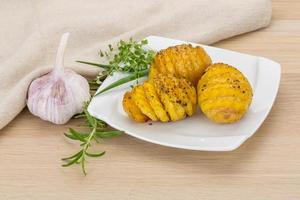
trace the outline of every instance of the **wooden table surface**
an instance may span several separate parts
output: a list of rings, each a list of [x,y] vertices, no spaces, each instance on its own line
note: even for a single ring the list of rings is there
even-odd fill
[[[0,199],[20,199],[24,200],[45,199],[169,199],[220,199],[224,200],[241,199],[276,199],[293,200],[300,199],[300,127],[299,123],[300,113],[300,66],[299,62],[300,52],[300,0],[275,0],[273,4],[273,20],[271,26],[262,30],[242,35],[219,43],[214,46],[266,57],[273,59],[282,64],[282,78],[278,96],[271,113],[256,134],[238,149],[231,152],[203,152],[174,149],[148,143],[126,135],[120,137],[106,140],[95,148],[106,150],[107,154],[101,159],[90,159],[88,166],[88,176],[84,177],[81,173],[79,166],[62,169],[60,159],[78,149],[78,145],[67,141],[62,134],[70,126],[78,127],[80,121],[73,120],[69,124],[61,126],[54,126],[31,115],[26,109],[11,123],[4,129],[0,133]]]

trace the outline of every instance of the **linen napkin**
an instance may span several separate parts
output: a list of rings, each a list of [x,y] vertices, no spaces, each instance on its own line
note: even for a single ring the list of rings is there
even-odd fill
[[[114,44],[120,39],[127,39],[131,36],[135,39],[140,39],[149,35],[156,35],[205,44],[211,44],[220,40],[251,31],[267,26],[270,22],[272,8],[270,0],[245,0],[241,1],[233,0],[154,0],[147,1],[135,0],[75,0],[71,1],[65,0],[23,1],[14,0],[2,2],[0,8],[0,23],[1,27],[0,36],[0,129],[9,123],[26,105],[27,90],[32,80],[48,72],[54,64],[57,47],[61,35],[65,32],[71,33],[65,56],[65,66],[73,69],[84,76],[95,76],[99,69],[82,65],[75,62],[77,60],[85,60],[98,62],[97,51],[109,43]]]

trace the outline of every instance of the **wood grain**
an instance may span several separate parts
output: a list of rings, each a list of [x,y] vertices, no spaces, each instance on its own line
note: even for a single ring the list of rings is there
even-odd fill
[[[263,125],[256,134],[237,150],[223,153],[190,151],[164,147],[144,142],[126,135],[105,141],[102,145],[96,146],[98,150],[103,149],[107,151],[107,155],[100,159],[90,160],[88,167],[89,175],[85,178],[80,172],[79,166],[66,169],[61,167],[60,158],[73,152],[78,148],[77,144],[70,143],[62,136],[62,132],[71,126],[77,127],[82,122],[74,120],[63,126],[54,126],[30,115],[26,109],[0,133],[0,199],[20,199],[24,200],[45,199],[178,199],[220,199],[224,200],[241,199],[273,199],[300,199],[300,127],[299,122],[300,112],[300,69],[299,65],[300,47],[300,0],[275,0],[273,4],[273,20],[271,26],[262,30],[242,35],[219,43],[214,46],[267,57],[275,60],[282,64],[282,78],[279,93],[273,109]]]

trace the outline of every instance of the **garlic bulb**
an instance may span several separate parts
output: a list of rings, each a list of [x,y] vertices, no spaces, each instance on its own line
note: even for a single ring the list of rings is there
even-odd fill
[[[33,115],[38,116],[42,119],[48,121],[52,122],[56,124],[63,124],[67,122],[74,114],[82,112],[83,102],[90,100],[89,85],[86,79],[80,75],[69,69],[65,69],[63,65],[63,61],[64,53],[67,42],[70,33],[65,33],[62,37],[59,45],[56,59],[56,63],[54,69],[49,73],[45,75],[34,80],[29,86],[27,104],[29,110]]]

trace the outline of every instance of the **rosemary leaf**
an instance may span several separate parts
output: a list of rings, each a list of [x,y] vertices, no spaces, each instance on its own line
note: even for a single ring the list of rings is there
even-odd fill
[[[99,157],[104,155],[105,153],[105,151],[104,151],[100,153],[91,153],[85,152],[86,155],[90,157]]]
[[[73,137],[78,139],[79,140],[83,142],[87,142],[86,141],[85,137],[81,136],[83,135],[71,128],[69,128],[69,131]]]
[[[64,135],[70,139],[75,140],[79,140],[79,139],[71,134],[64,133]]]
[[[82,157],[83,151],[81,150],[77,156],[73,158],[70,162],[67,163],[62,165],[64,167],[70,166],[70,165],[74,164]]]
[[[117,131],[118,130],[114,131],[100,131],[95,133],[96,136],[102,138],[109,138],[121,135],[122,133],[122,131]]]
[[[63,158],[61,159],[64,160],[69,160],[79,156],[80,153],[81,155],[82,151],[83,150],[80,151],[77,153],[69,157]]]

